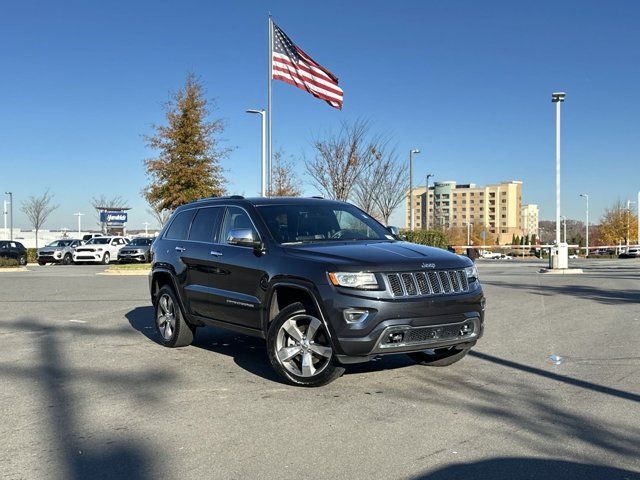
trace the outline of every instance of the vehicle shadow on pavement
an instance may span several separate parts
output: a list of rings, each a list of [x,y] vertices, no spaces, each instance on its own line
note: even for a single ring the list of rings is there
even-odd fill
[[[192,346],[231,357],[237,365],[250,373],[271,381],[279,383],[285,383],[273,370],[268,359],[265,343],[263,339],[240,334],[208,326],[202,328],[198,328]],[[404,355],[393,355],[377,358],[369,362],[347,365],[345,375],[368,373],[407,367],[416,363]],[[153,306],[145,306],[136,308],[126,313],[125,316],[133,328],[141,333],[151,341],[160,344],[160,338],[155,328]]]
[[[268,359],[264,340],[259,338],[249,336],[213,327],[208,326],[198,328],[193,342],[191,346],[231,357],[239,367],[253,374],[268,380],[279,383],[284,383],[273,370]],[[155,328],[153,306],[137,307],[124,315],[133,328],[139,331],[153,342],[160,344],[160,338]]]
[[[414,480],[442,480],[463,479],[486,480],[552,480],[640,480],[640,474],[634,472],[613,467],[546,458],[510,457],[512,458],[496,458],[470,463],[452,464],[438,470],[414,477]]]
[[[162,400],[162,386],[172,380],[172,375],[157,369],[138,371],[125,370],[121,365],[110,367],[88,363],[69,366],[66,359],[69,354],[69,345],[82,341],[81,337],[118,337],[126,334],[121,329],[97,328],[87,325],[70,324],[57,326],[45,325],[34,319],[27,318],[12,322],[2,322],[2,329],[21,334],[30,334],[37,351],[33,358],[33,363],[24,366],[22,362],[0,364],[0,378],[14,382],[27,382],[31,398],[42,398],[42,405],[36,418],[37,432],[45,440],[36,442],[45,445],[37,462],[38,478],[98,479],[102,478],[138,480],[157,478],[154,449],[142,439],[132,437],[123,439],[127,426],[101,424],[98,430],[92,422],[94,399],[87,397],[79,397],[77,393],[89,385],[96,386],[106,395],[114,391],[127,390],[127,400],[146,404],[151,407]],[[86,422],[79,412],[84,412]],[[119,418],[114,422],[125,422]],[[21,433],[19,428],[15,433]]]

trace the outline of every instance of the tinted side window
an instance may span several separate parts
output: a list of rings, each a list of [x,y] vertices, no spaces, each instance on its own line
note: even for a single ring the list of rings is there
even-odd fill
[[[189,229],[190,224],[194,214],[194,210],[188,210],[180,213],[176,215],[171,224],[165,235],[165,238],[175,240],[186,240]]]
[[[189,234],[189,240],[204,242],[215,242],[215,235],[222,210],[222,207],[208,207],[198,209],[192,224]]]
[[[248,214],[242,209],[238,207],[227,207],[226,215],[225,215],[222,233],[221,242],[226,243],[229,236],[230,231],[236,229],[250,229],[253,233],[253,238],[258,239],[259,237]]]

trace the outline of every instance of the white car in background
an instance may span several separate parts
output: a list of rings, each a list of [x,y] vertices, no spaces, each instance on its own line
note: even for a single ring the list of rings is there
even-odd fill
[[[87,243],[81,246],[77,247],[73,254],[73,261],[76,263],[88,262],[95,263],[109,264],[112,260],[117,260],[120,249],[129,243],[129,240],[120,236],[104,236],[91,238]]]
[[[502,254],[501,253],[493,252],[485,250],[481,250],[483,251],[480,251],[480,255],[482,258],[489,259],[498,259],[503,258]]]

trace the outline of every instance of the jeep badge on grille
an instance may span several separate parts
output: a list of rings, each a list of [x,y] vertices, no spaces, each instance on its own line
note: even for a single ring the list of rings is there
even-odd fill
[[[435,263],[422,263],[421,266],[421,268],[428,269],[432,269],[436,268],[436,267]]]

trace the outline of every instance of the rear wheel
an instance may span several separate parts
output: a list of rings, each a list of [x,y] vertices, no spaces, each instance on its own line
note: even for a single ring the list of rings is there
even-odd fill
[[[314,314],[301,303],[296,303],[282,309],[270,325],[267,337],[267,349],[270,361],[275,371],[289,383],[295,385],[311,387],[321,386],[331,382],[343,374],[344,368],[336,364],[330,339],[325,326]]]
[[[462,348],[450,347],[446,347],[444,348],[432,349],[416,352],[408,353],[407,355],[416,362],[422,365],[433,366],[437,367],[448,366],[464,358],[471,349],[471,347]]]
[[[162,344],[168,347],[183,347],[191,344],[194,338],[195,328],[186,322],[174,292],[172,288],[165,285],[159,290],[155,304],[155,321],[156,329],[160,336]]]
[[[27,261],[26,256],[22,255],[21,255],[18,260],[19,265],[21,266],[25,266],[27,263]]]

